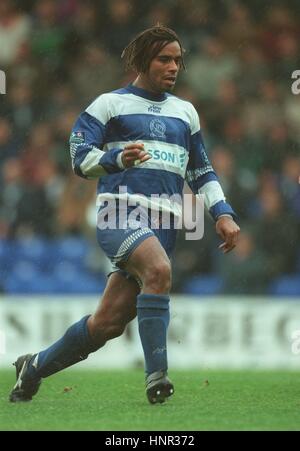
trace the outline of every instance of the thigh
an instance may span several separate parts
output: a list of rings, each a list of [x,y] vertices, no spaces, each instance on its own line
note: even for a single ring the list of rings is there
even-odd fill
[[[124,269],[130,274],[137,278],[142,280],[145,273],[151,271],[154,265],[158,265],[162,262],[170,266],[170,261],[168,256],[165,250],[156,236],[152,236],[144,240],[132,253],[125,264]]]
[[[126,277],[120,272],[115,272],[110,275],[100,303],[93,317],[96,321],[100,318],[108,316],[111,318],[119,319],[120,322],[124,322],[126,324],[136,317],[136,298],[140,291],[139,287],[135,280]]]

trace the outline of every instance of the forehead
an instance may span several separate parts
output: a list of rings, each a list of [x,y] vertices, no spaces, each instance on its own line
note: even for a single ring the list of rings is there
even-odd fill
[[[177,41],[173,41],[173,42],[166,44],[160,51],[157,55],[158,56],[172,56],[174,57],[181,56],[181,49],[179,44]]]

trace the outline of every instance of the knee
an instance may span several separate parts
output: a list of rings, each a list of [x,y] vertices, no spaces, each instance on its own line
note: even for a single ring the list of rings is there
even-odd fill
[[[145,272],[143,280],[143,290],[152,293],[158,294],[162,294],[169,293],[171,286],[171,267],[169,262],[165,260],[157,262],[152,266],[148,268]]]

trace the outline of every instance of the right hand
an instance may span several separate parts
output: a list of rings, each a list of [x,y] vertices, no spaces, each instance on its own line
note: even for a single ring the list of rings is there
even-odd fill
[[[232,217],[224,216],[220,216],[216,223],[216,231],[221,237],[224,241],[219,247],[223,252],[225,254],[231,251],[236,245],[238,238],[240,230],[239,226],[235,222]]]
[[[126,145],[123,150],[121,159],[123,164],[125,168],[129,168],[134,166],[135,164],[139,164],[149,160],[151,156],[148,152],[144,150],[144,144],[142,143],[133,143]]]

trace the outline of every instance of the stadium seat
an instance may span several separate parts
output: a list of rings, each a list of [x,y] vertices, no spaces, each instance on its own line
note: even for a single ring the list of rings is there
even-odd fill
[[[100,295],[102,292],[106,283],[104,275],[100,274],[96,276],[91,275],[85,271],[80,270],[74,265],[68,262],[58,265],[54,271],[46,273],[40,270],[38,266],[33,263],[26,260],[20,260],[15,265],[7,276],[4,281],[4,288],[6,293],[11,294],[93,294]]]
[[[89,249],[89,244],[87,240],[80,238],[69,237],[57,240],[51,240],[35,237],[33,238],[28,238],[11,242],[4,240],[0,242],[0,265],[4,266],[4,264],[11,266],[16,262],[21,261],[26,261],[35,265],[39,270],[47,272],[53,270],[60,262],[71,262],[79,267],[83,267],[85,263],[85,258]]]
[[[86,271],[69,262],[63,262],[57,266],[53,274],[53,279],[57,288],[60,293],[65,294],[100,294],[103,290],[106,282],[105,277],[101,274],[94,276],[90,274]]]
[[[221,278],[217,276],[213,275],[208,275],[206,276],[196,276],[188,279],[184,286],[182,291],[187,294],[196,295],[203,295],[201,296],[210,295],[216,295],[220,293],[222,288],[223,283]]]
[[[51,242],[43,238],[35,237],[33,238],[28,238],[15,241],[14,246],[14,258],[16,262],[21,261],[26,261],[35,265],[38,269],[43,271],[48,270],[51,263]]]
[[[8,240],[0,240],[0,277],[4,279],[10,271],[12,266],[13,266],[15,259],[15,248],[14,243]]]
[[[276,279],[269,285],[269,289],[268,291],[270,295],[277,296],[300,296],[300,279],[299,274],[295,274],[293,275],[287,275]]]
[[[63,261],[68,261],[74,264],[82,264],[84,261],[88,253],[90,245],[88,241],[82,238],[74,237],[68,237],[56,241],[51,244],[55,250],[57,254],[57,259]]]
[[[8,294],[49,294],[54,292],[53,280],[48,276],[41,272],[34,264],[25,260],[23,261],[19,261],[13,268],[5,280],[4,284],[5,290]]]

